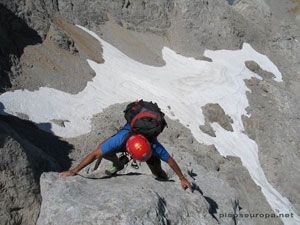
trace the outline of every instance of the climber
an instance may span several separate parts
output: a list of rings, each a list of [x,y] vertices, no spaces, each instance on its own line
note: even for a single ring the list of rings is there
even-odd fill
[[[123,169],[125,164],[130,160],[124,155],[119,158],[116,153],[121,152],[129,154],[133,160],[137,160],[142,162],[146,162],[153,175],[161,179],[167,180],[168,176],[161,166],[161,160],[167,163],[180,179],[182,188],[184,189],[189,188],[191,192],[193,192],[191,184],[189,182],[182,173],[181,170],[176,162],[169,154],[165,148],[158,142],[157,137],[162,131],[166,125],[164,118],[164,115],[160,110],[156,104],[141,100],[136,102],[129,104],[124,112],[127,123],[119,132],[100,144],[97,149],[90,154],[74,169],[60,173],[60,176],[71,176],[76,174],[83,168],[91,163],[96,159],[101,160],[103,157],[113,163],[112,167],[104,172],[108,175],[113,175],[122,169]]]

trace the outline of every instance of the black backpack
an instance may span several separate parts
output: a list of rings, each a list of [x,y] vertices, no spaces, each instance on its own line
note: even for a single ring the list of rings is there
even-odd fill
[[[129,123],[131,127],[128,133],[125,137],[122,143],[115,151],[123,150],[125,149],[127,140],[134,134],[141,134],[145,136],[149,142],[153,138],[158,136],[163,130],[167,125],[167,124],[164,118],[164,114],[161,110],[156,103],[148,102],[142,100],[134,102],[127,105],[126,109],[124,111],[124,115],[128,125]],[[138,170],[138,165],[134,159],[131,166]],[[94,169],[95,170],[97,169],[101,161],[101,158],[99,158],[96,163]],[[122,153],[125,154],[127,153]]]
[[[165,122],[164,114],[161,110],[156,103],[139,100],[140,101],[133,102],[127,105],[126,109],[124,111],[124,115],[127,122],[131,126],[131,130],[133,133],[142,134],[149,140],[159,135],[167,125],[166,120]]]

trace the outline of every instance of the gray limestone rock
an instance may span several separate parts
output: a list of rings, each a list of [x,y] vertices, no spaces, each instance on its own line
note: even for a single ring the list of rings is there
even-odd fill
[[[201,126],[200,127],[201,131],[210,135],[211,136],[216,137],[215,132],[210,125],[210,123],[214,123],[214,122],[218,123],[221,127],[228,131],[234,132],[233,131],[233,129],[231,123],[233,123],[232,119],[227,115],[226,115],[224,111],[219,104],[215,104],[209,103],[211,104],[206,104],[206,105],[202,107],[203,113],[205,120],[205,125]]]
[[[288,198],[298,212],[300,211],[299,194],[296,190],[300,189],[299,164],[300,163],[299,150],[300,142],[299,144],[300,121],[298,117],[300,110],[297,97],[285,88],[286,84],[277,82],[270,80],[258,80],[253,78],[245,82],[252,92],[247,93],[250,105],[248,110],[251,114],[250,118],[243,119],[245,130],[249,136],[255,140],[259,147],[259,157],[261,164],[270,183],[284,196]]]
[[[42,86],[54,88],[73,94],[77,93],[85,88],[88,81],[92,80],[96,73],[88,66],[87,58],[102,64],[103,60],[102,55],[102,45],[93,37],[71,23],[69,23],[64,17],[53,17],[49,31],[46,38],[41,45],[29,46],[24,49],[24,53],[21,57],[20,61],[22,65],[22,75],[17,77],[13,81],[13,89],[25,88],[29,90],[35,90]]]
[[[220,155],[214,146],[208,146],[198,143],[191,134],[191,132],[177,121],[167,119],[168,126],[158,138],[178,163],[191,182],[195,182],[206,196],[214,200],[218,204],[219,209],[215,215],[216,219],[226,213],[233,213],[235,204],[236,213],[246,214],[251,213],[256,214],[260,212],[269,213],[273,213],[265,198],[258,187],[251,178],[248,172],[238,158],[232,157],[225,158]],[[93,125],[91,133],[67,140],[75,147],[70,156],[73,160],[73,168],[88,154],[98,147],[100,143],[117,132],[125,123],[123,111],[126,107],[126,103],[112,105],[99,114],[94,115],[92,122]],[[84,177],[99,178],[104,176],[103,171],[109,167],[112,163],[103,159],[98,170],[94,171],[94,163],[79,173]],[[143,162],[138,170],[132,169],[129,162],[127,167],[119,173],[122,175],[131,173],[137,175],[136,183],[140,177],[139,173],[149,176],[151,173],[148,167]],[[267,221],[273,224],[283,224],[279,219],[261,220],[260,218],[245,221],[239,217],[238,222],[248,224],[263,224]],[[178,186],[176,174],[163,162],[163,167],[171,179],[175,180],[176,184],[168,184]],[[113,183],[115,178],[103,180],[109,180]],[[153,178],[148,177],[150,184]]]
[[[1,224],[10,224],[14,225],[19,224],[23,224],[34,225],[39,215],[41,200],[39,185],[39,177],[42,172],[51,170],[58,171],[60,168],[59,164],[54,159],[26,140],[18,135],[10,125],[0,120],[0,152],[1,154],[0,161],[0,218]]]
[[[120,25],[125,27],[128,29],[143,32],[150,31],[156,33],[163,34],[170,25],[170,20],[169,15],[174,6],[174,2],[171,0],[162,0],[148,1],[128,0],[111,2],[107,0],[103,1],[82,1],[84,0],[76,1],[70,0],[64,1],[58,0],[59,12],[77,24],[85,26],[94,27],[103,23],[109,20],[108,14],[111,14]]]
[[[19,76],[20,76],[21,72],[20,58],[23,52],[24,47],[28,45],[33,45],[41,42],[41,39],[37,32],[28,26],[25,21],[21,19],[11,11],[3,5],[1,0],[0,7],[0,36],[1,40],[0,55],[0,93],[2,93],[12,86],[13,80]]]
[[[215,131],[213,129],[210,124],[206,122],[204,125],[200,125],[199,128],[202,132],[207,134],[213,137],[216,137]]]
[[[58,120],[54,119],[50,121],[53,122],[58,125],[62,127],[65,127],[65,123],[70,122],[67,120]]]
[[[49,39],[55,43],[61,48],[69,52],[74,55],[78,54],[78,50],[75,46],[75,44],[74,40],[70,37],[62,30],[57,26],[54,24],[53,23],[52,29],[54,29],[50,32],[51,34],[50,36],[49,34]]]
[[[248,42],[258,51],[268,56],[278,67],[282,73],[284,82],[279,84],[271,80],[272,75],[261,70],[255,62],[245,62],[248,69],[261,75],[263,80],[252,79],[245,82],[252,93],[247,93],[250,106],[248,110],[250,118],[243,116],[245,131],[259,145],[259,159],[269,182],[293,203],[294,207],[299,211],[299,148],[299,124],[300,68],[299,64],[300,44],[299,16],[293,12],[297,9],[292,1],[286,0],[255,0],[236,0],[232,5],[222,0],[212,2],[203,0],[199,1],[188,0],[140,1],[127,0],[121,1],[75,1],[71,0],[61,1],[39,1],[1,0],[0,5],[0,19],[2,43],[0,54],[0,93],[13,85],[16,89],[25,88],[34,90],[41,86],[50,86],[71,93],[78,93],[94,75],[85,60],[90,57],[97,62],[102,62],[100,46],[96,51],[88,52],[89,46],[96,46],[90,38],[82,44],[79,39],[85,34],[74,32],[74,29],[63,20],[51,20],[56,13],[66,17],[73,23],[86,26],[97,32],[117,46],[126,43],[120,49],[131,57],[147,64],[160,66],[164,64],[160,51],[163,46],[167,46],[181,54],[203,60],[203,49],[238,49],[243,42]],[[201,146],[192,138],[191,134],[175,122],[170,121],[171,126],[160,137],[161,141],[171,146],[176,145],[187,148],[200,164],[214,176],[220,177],[233,188],[237,189],[239,204],[248,211],[258,210],[270,213],[270,208],[261,193],[239,161],[234,158],[225,159],[219,156],[214,146]],[[94,129],[91,133],[70,141],[75,147],[70,156],[78,162],[84,155],[117,130],[123,123],[123,118],[111,109],[95,116],[93,120]],[[23,138],[28,138],[40,148],[45,146],[21,130]],[[55,26],[59,27],[58,38],[51,39],[63,47],[57,46],[49,37],[55,33]],[[207,124],[202,129],[213,136],[213,132]],[[125,36],[126,42],[120,38],[110,38],[110,36],[119,34]],[[117,122],[112,125],[109,113],[117,117]],[[271,220],[270,224],[280,224],[280,220]],[[255,220],[256,224],[263,224],[266,220]],[[79,53],[72,54],[73,44]],[[113,20],[114,26],[107,26],[107,22]],[[139,46],[144,50],[138,53]],[[17,215],[17,210],[11,210]],[[8,78],[10,73],[12,81]],[[18,221],[18,216],[13,216]]]
[[[271,73],[267,71],[262,70],[258,64],[256,62],[252,61],[246,61],[245,64],[248,69],[255,73],[259,75],[264,79],[270,79],[275,78],[274,74]]]
[[[166,35],[167,39],[167,46],[173,49],[177,52],[186,56],[190,56],[198,58],[202,56],[204,50],[209,49],[213,50],[226,48],[227,49],[239,49],[245,39],[250,39],[250,36],[255,35],[256,27],[250,26],[249,22],[241,14],[234,11],[232,7],[225,1],[220,0],[212,2],[203,0],[199,1],[185,0],[176,0],[174,9],[171,18],[171,26],[168,30]]]
[[[148,32],[146,33],[129,30],[126,28],[119,25],[112,16],[109,16],[109,21],[104,24],[99,26],[97,30],[97,34],[104,40],[108,42],[114,46],[118,46],[118,49],[128,56],[134,60],[142,63],[147,65],[158,66],[162,66],[166,64],[162,57],[162,49],[164,45],[164,37]]]
[[[1,0],[0,4],[4,6],[8,10],[28,25],[32,29],[38,32],[39,36],[43,39],[45,38],[47,33],[50,26],[50,18],[58,12],[58,8],[57,1],[52,0],[48,1],[40,0],[35,1],[31,0],[27,1],[18,0],[10,1],[5,0]]]
[[[111,223],[118,224],[192,224],[234,224],[232,217],[222,217],[224,213],[232,214],[240,212],[234,207],[239,201],[235,189],[228,185],[227,181],[213,176],[205,169],[201,165],[196,163],[194,157],[183,148],[165,145],[168,150],[176,160],[192,184],[194,189],[194,193],[184,192],[181,188],[179,180],[172,170],[164,163],[162,165],[169,177],[169,181],[155,180],[145,162],[141,164],[138,170],[133,168],[129,165],[116,176],[109,178],[96,179],[96,174],[109,165],[104,162],[105,166],[101,163],[99,169],[91,172],[92,165],[80,174],[88,178],[90,173],[94,179],[81,178],[81,176],[69,177],[58,177],[58,173],[47,173],[42,176],[41,181],[41,187],[43,199],[40,216],[37,224],[58,224],[62,222],[65,224],[81,224],[85,223],[96,224],[107,224]],[[251,224],[250,220],[246,224]],[[248,212],[245,208],[244,213]]]
[[[181,190],[171,182],[165,182],[157,181],[146,175],[133,175],[129,174],[108,179],[87,179],[79,176],[64,178],[59,178],[57,173],[45,173],[41,179],[41,187],[43,199],[40,216],[37,225],[56,224],[139,224],[196,224],[202,223],[209,224],[216,224],[209,213],[209,205],[201,194],[193,194],[187,193]]]

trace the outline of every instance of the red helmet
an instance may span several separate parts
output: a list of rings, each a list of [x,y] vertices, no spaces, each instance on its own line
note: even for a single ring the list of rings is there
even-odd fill
[[[145,161],[146,161],[151,157],[152,153],[151,146],[148,140],[143,136],[139,134],[135,134],[137,135],[132,135],[128,140],[126,144],[126,149],[127,151],[131,156],[134,160]]]

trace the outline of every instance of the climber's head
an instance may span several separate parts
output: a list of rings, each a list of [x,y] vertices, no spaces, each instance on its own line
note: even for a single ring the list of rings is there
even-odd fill
[[[135,134],[130,137],[126,143],[126,149],[127,151],[131,156],[134,160],[138,160],[143,162],[148,160],[151,156],[152,155],[152,151],[151,146],[148,140],[143,136],[139,134]]]

